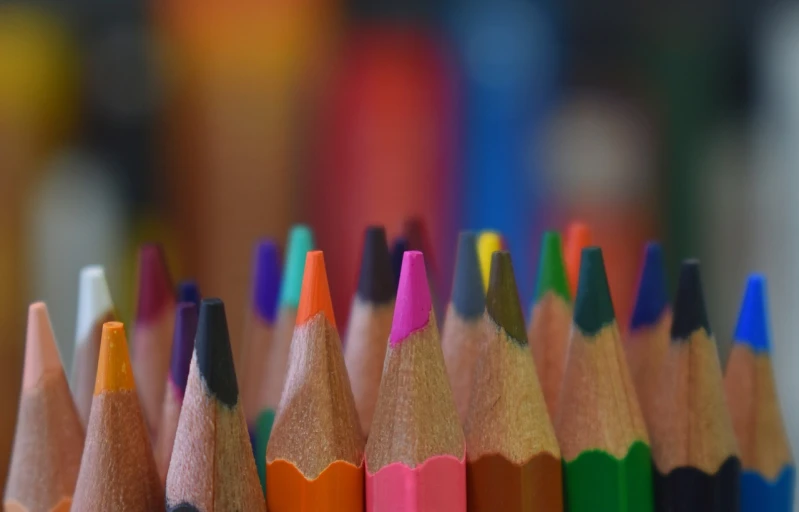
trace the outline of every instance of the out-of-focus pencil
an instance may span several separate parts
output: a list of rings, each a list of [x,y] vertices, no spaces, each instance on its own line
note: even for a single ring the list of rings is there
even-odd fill
[[[749,277],[734,336],[734,344],[727,364],[724,383],[733,426],[740,448],[742,468],[741,483],[741,512],[788,512],[794,510],[795,467],[788,438],[785,430],[771,362],[771,347],[765,276],[754,274]]]
[[[494,252],[502,250],[503,246],[502,238],[500,232],[489,230],[483,230],[478,235],[476,244],[479,259],[484,291],[487,290],[489,282],[492,257]]]
[[[566,509],[571,512],[610,512],[627,511],[645,512],[653,510],[652,472],[649,439],[626,363],[610,295],[602,253],[598,247],[588,247],[582,251],[579,284],[574,308],[574,321],[555,427],[564,461],[564,472]]]
[[[402,235],[406,241],[406,250],[411,251],[418,251],[423,253],[425,258],[428,283],[430,287],[431,299],[437,320],[440,321],[440,307],[438,290],[436,286],[438,282],[439,272],[433,246],[428,229],[428,225],[422,217],[418,216],[411,216],[406,219],[403,225]]]
[[[737,445],[723,390],[722,373],[717,350],[706,312],[698,261],[688,260],[682,263],[674,306],[670,345],[662,366],[659,386],[654,394],[653,419],[650,431],[655,472],[656,511],[735,512],[739,510],[739,492],[740,464]]]
[[[151,438],[156,439],[169,367],[174,326],[175,298],[172,282],[161,246],[156,244],[148,244],[141,247],[139,254],[139,273],[138,296],[133,333],[133,344],[132,361],[142,408]]]
[[[370,512],[418,510],[445,510],[449,512],[464,512],[466,508],[465,441],[446,373],[422,252],[408,250],[404,257],[393,321],[375,413],[366,448],[366,510]]]
[[[464,429],[467,449],[467,485],[469,510],[475,512],[503,511],[508,512],[556,511],[563,509],[562,475],[560,451],[544,398],[528,348],[523,314],[519,300],[510,254],[503,251],[493,253],[484,320],[484,336],[475,370],[474,388]]]
[[[441,343],[447,371],[460,421],[465,421],[472,389],[473,371],[484,335],[483,316],[485,308],[485,296],[476,245],[476,235],[471,232],[461,232],[459,236],[451,296],[444,323]]]
[[[369,434],[381,378],[384,358],[394,310],[395,288],[390,254],[387,244],[385,229],[381,226],[372,226],[365,229],[359,279],[357,291],[351,308],[345,346],[345,361],[351,384],[362,432],[365,437]]]
[[[558,403],[567,357],[573,309],[563,257],[561,237],[558,232],[547,232],[543,235],[539,262],[535,296],[530,316],[531,320],[528,333],[530,346],[550,417],[554,419],[557,415]]]
[[[177,303],[182,303],[189,302],[194,304],[197,309],[199,309],[201,299],[201,295],[198,284],[192,279],[186,279],[179,282],[176,291],[176,299]]]
[[[164,491],[157,471],[149,436],[136,391],[123,324],[119,322],[107,322],[103,327],[94,397],[86,435],[86,441],[72,506],[72,512],[106,512],[110,511],[147,512],[162,509],[164,505]]]
[[[398,285],[404,254],[408,249],[408,244],[406,239],[400,236],[395,239],[391,246],[391,255],[392,267],[395,283],[395,291]]]
[[[287,378],[267,450],[267,498],[269,510],[273,512],[339,512],[363,510],[363,438],[335,323],[323,255],[321,251],[312,251],[307,254],[301,295],[291,348]]]
[[[592,234],[588,225],[582,222],[574,221],[567,228],[564,243],[564,254],[571,295],[573,297],[576,295],[580,272],[580,263],[582,250],[593,243]]]
[[[104,268],[98,264],[82,268],[80,273],[75,343],[71,378],[74,401],[84,429],[88,421],[93,397],[103,323],[115,320],[115,310],[106,279]]]
[[[221,300],[212,298],[202,300],[197,330],[195,346],[166,483],[166,507],[168,511],[205,511],[212,512],[235,511],[266,511],[266,505],[258,479],[244,415],[240,405],[238,389],[224,306]]]
[[[624,346],[628,364],[644,418],[648,427],[652,429],[652,422],[657,420],[653,415],[653,405],[657,399],[655,395],[664,358],[669,348],[672,317],[669,301],[665,268],[661,246],[655,242],[651,242],[645,248],[636,301],[630,323],[629,331]]]
[[[155,455],[160,477],[165,483],[171,457],[186,387],[193,350],[198,318],[197,306],[191,302],[184,302],[177,305],[169,375],[165,393],[158,438],[155,444]]]
[[[84,441],[84,431],[70,393],[65,374],[56,345],[47,309],[44,303],[38,302],[29,307],[22,389],[12,459],[4,500],[4,507],[7,512],[66,512],[70,508],[77,478]]]

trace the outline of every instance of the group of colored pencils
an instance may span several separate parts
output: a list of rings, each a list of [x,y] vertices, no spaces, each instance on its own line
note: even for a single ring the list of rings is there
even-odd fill
[[[428,272],[429,249],[418,229],[390,247],[383,227],[366,228],[356,292],[343,344],[332,306],[324,258],[307,226],[297,226],[290,232],[282,273],[278,245],[267,240],[255,250],[252,296],[243,339],[229,339],[225,307],[220,299],[202,298],[192,281],[173,286],[161,249],[153,244],[140,250],[138,299],[130,357],[125,329],[117,318],[102,267],[87,267],[80,275],[75,353],[70,385],[60,359],[45,304],[36,302],[29,309],[23,382],[13,457],[3,505],[8,512],[181,511],[323,511],[418,512],[500,511],[645,512],[650,511],[787,512],[793,508],[794,468],[772,373],[765,281],[761,275],[749,277],[728,365],[723,373],[707,315],[697,261],[682,262],[675,299],[671,307],[660,246],[653,242],[645,250],[636,305],[627,330],[618,328],[600,248],[591,246],[587,228],[574,229],[564,245],[558,232],[543,235],[534,303],[526,323],[510,255],[498,233],[460,234],[450,302],[443,313],[443,331],[439,338],[435,283]]]

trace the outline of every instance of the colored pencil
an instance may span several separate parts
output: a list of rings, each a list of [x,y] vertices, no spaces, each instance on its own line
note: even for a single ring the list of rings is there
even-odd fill
[[[556,418],[559,398],[567,356],[573,310],[563,256],[561,237],[558,232],[546,232],[542,237],[535,296],[530,316],[531,320],[528,335],[530,346],[550,417]]]
[[[564,472],[566,509],[571,512],[652,511],[653,504],[651,460],[648,436],[625,359],[608,286],[602,252],[598,247],[588,247],[582,251],[579,283],[574,309],[574,321],[555,427],[564,461]]]
[[[391,253],[392,267],[395,285],[395,291],[398,286],[404,254],[408,249],[409,251],[407,240],[402,236],[396,238],[391,246]]]
[[[476,235],[471,232],[461,232],[459,236],[451,297],[446,313],[441,342],[448,377],[461,424],[465,422],[471,394],[474,368],[484,333],[483,322],[483,315],[485,308],[485,294],[476,246]]]
[[[408,244],[406,250],[423,252],[425,258],[427,277],[430,288],[432,304],[436,315],[437,320],[440,320],[439,298],[437,284],[439,273],[436,256],[430,237],[427,224],[423,218],[418,216],[411,216],[404,221],[402,234]]]
[[[88,421],[93,396],[102,329],[104,322],[115,320],[115,308],[109,291],[104,268],[98,264],[82,268],[80,273],[75,342],[71,379],[74,400],[84,429]]]
[[[580,264],[582,250],[593,243],[593,237],[589,226],[582,222],[576,221],[569,224],[567,228],[564,243],[564,254],[571,295],[573,297],[576,295],[580,273],[581,263]]]
[[[290,231],[287,243],[278,306],[278,313],[267,361],[267,368],[262,390],[262,409],[258,414],[256,422],[256,446],[258,451],[268,443],[277,408],[279,404],[287,372],[288,360],[301,293],[306,256],[307,252],[313,250],[314,241],[311,229],[304,225],[294,225]],[[261,484],[265,486],[264,479]]]
[[[322,251],[307,252],[301,295],[291,349],[287,378],[267,450],[267,498],[269,510],[273,512],[318,512],[355,511],[363,509],[363,438],[335,323]]]
[[[384,358],[393,315],[395,295],[395,286],[390,254],[388,249],[385,230],[382,226],[372,226],[365,230],[357,292],[351,308],[345,346],[345,361],[352,388],[362,433],[368,438],[380,383]]]
[[[169,375],[165,393],[158,438],[155,444],[155,457],[160,477],[165,483],[171,457],[182,406],[184,399],[193,350],[198,318],[197,306],[192,302],[182,302],[177,305]]]
[[[659,384],[661,368],[670,343],[670,332],[672,320],[671,308],[669,302],[666,273],[661,246],[655,242],[649,242],[644,251],[644,257],[639,280],[637,296],[624,346],[627,362],[644,418],[648,428],[652,428],[652,423],[657,420],[654,414],[653,406],[657,400],[656,391]]]
[[[194,304],[198,310],[200,306],[201,294],[198,285],[193,279],[186,279],[178,282],[176,293],[176,302],[178,303],[189,302]]]
[[[84,430],[70,392],[55,340],[47,309],[44,303],[38,302],[29,306],[22,389],[10,470],[4,498],[4,507],[7,512],[64,512],[69,510],[77,478],[84,441]]]
[[[133,333],[132,362],[142,408],[151,438],[155,440],[163,404],[164,394],[169,368],[175,316],[175,297],[172,282],[161,246],[156,244],[148,244],[141,247],[139,254],[139,273],[138,296]]]
[[[268,432],[258,435],[258,419],[261,414],[265,414],[270,418],[267,422],[271,429],[272,409],[266,404],[265,389],[268,363],[277,311],[277,304],[280,285],[280,262],[279,249],[274,241],[265,240],[257,245],[254,265],[251,301],[244,331],[244,351],[242,367],[245,376],[239,380],[243,382],[241,398],[254,450],[255,460],[261,486],[265,486],[265,457]]]
[[[462,512],[466,510],[465,441],[446,373],[422,252],[408,250],[404,257],[391,332],[372,428],[366,447],[366,511],[397,512],[411,510]]]
[[[497,231],[485,230],[478,233],[477,244],[477,248],[484,290],[487,290],[489,282],[492,257],[493,253],[502,249],[503,245],[501,235]]]
[[[655,394],[654,419],[650,430],[655,473],[656,510],[660,511],[735,512],[739,510],[739,488],[740,464],[736,440],[725,401],[719,357],[706,312],[699,270],[699,264],[695,259],[682,262],[674,305],[670,345],[662,366],[660,382]]]
[[[735,342],[728,361],[724,381],[727,401],[730,410],[733,428],[739,445],[742,465],[740,503],[742,512],[786,512],[794,510],[795,465],[791,453],[791,449],[784,425],[771,362],[771,345],[765,276],[754,274],[749,277],[739,316],[734,338]]]
[[[119,322],[109,322],[103,325],[94,399],[88,424],[84,449],[72,507],[73,512],[103,512],[114,511],[137,512],[150,512],[164,508],[164,491],[157,471],[149,436],[137,394],[123,324]]]
[[[534,364],[530,357],[523,314],[519,300],[510,254],[503,251],[493,253],[484,320],[484,335],[474,375],[473,391],[464,430],[467,450],[467,470],[468,510],[475,512],[503,511],[508,512],[557,511],[563,509],[561,455]]]
[[[193,354],[166,484],[166,507],[168,511],[243,511],[254,512],[267,510],[259,483],[243,411],[240,405],[238,389],[224,306],[220,299],[202,299]]]

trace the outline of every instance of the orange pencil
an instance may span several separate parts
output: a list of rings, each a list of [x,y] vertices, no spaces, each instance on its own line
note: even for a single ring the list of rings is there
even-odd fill
[[[346,512],[363,510],[364,478],[363,455],[364,442],[335,323],[322,251],[307,252],[296,326],[292,341],[286,382],[267,449],[267,501],[270,512]]]
[[[13,453],[4,501],[5,512],[66,512],[70,508],[77,478],[84,441],[84,432],[71,396],[52,330],[47,309],[44,303],[38,302],[29,307],[28,322],[22,390]]]
[[[564,244],[564,253],[571,297],[576,297],[577,289],[579,278],[581,255],[583,249],[593,244],[593,237],[589,226],[583,222],[575,221],[570,224],[567,228]]]
[[[71,512],[150,512],[164,508],[164,492],[156,467],[148,433],[139,402],[128,353],[128,347],[123,324],[119,322],[107,322],[103,327],[95,390],[83,454]]]

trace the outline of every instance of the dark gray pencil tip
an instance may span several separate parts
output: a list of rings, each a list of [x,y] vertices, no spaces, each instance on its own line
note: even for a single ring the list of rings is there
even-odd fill
[[[476,245],[476,233],[464,231],[459,234],[451,301],[459,315],[467,319],[479,318],[483,314],[485,307],[485,295]]]
[[[388,247],[385,228],[381,226],[369,226],[364,233],[364,242],[361,263],[359,280],[357,293],[360,299],[364,301],[379,304],[387,303],[394,299],[395,293],[395,286],[394,271],[392,267],[392,257]]]
[[[692,333],[703,327],[711,335],[711,331],[707,315],[700,274],[700,268],[699,261],[694,259],[684,260],[681,265],[677,290],[673,312],[673,320],[671,332],[672,339],[684,340],[689,338]]]
[[[224,305],[220,299],[214,298],[202,299],[195,344],[198,369],[211,393],[223,403],[229,406],[235,406],[238,400],[238,390]]]

